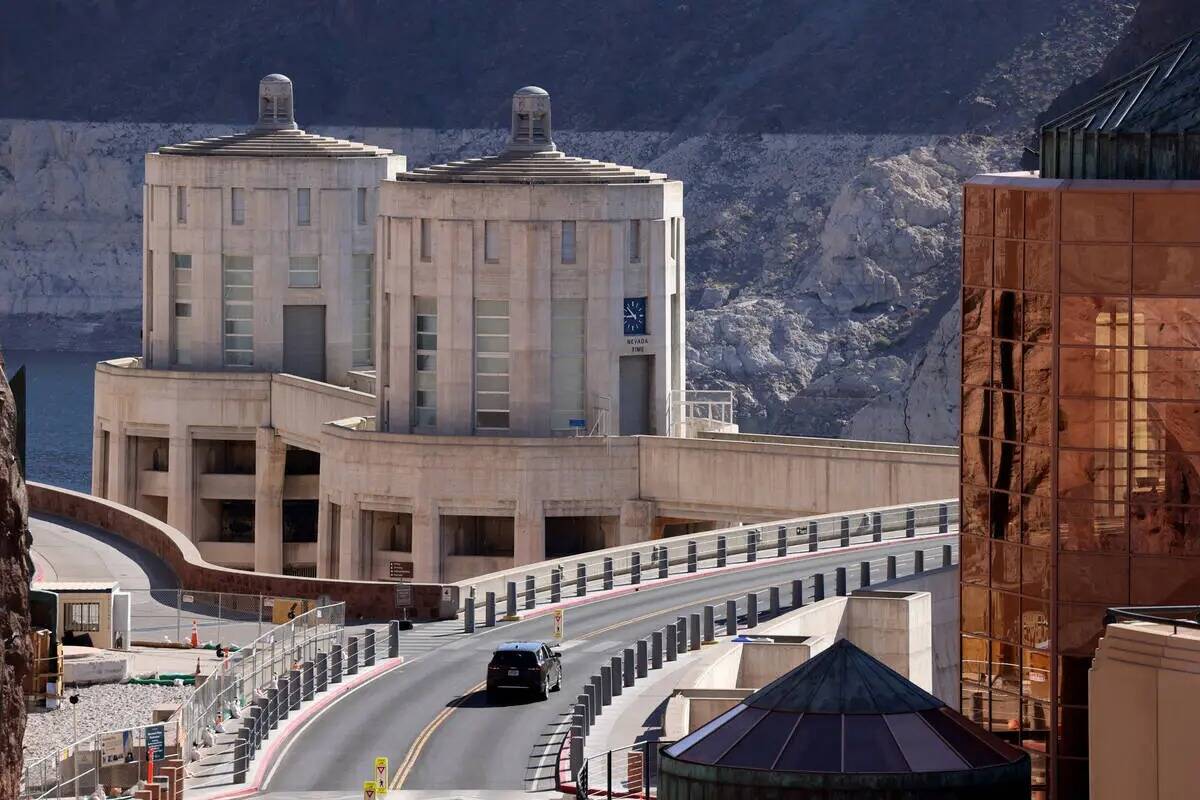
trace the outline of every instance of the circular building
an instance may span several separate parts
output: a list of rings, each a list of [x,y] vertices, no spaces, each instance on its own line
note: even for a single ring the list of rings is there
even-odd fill
[[[368,144],[308,134],[296,125],[292,81],[274,73],[259,81],[257,125],[245,132],[161,147],[145,157],[144,227],[143,350],[147,368],[283,372],[344,384],[348,370],[373,365],[374,228],[377,187],[382,178],[405,169],[405,158]]]
[[[662,800],[719,800],[723,798],[769,798],[773,800],[800,800],[869,797],[881,800],[970,797],[974,800],[1028,799],[1030,790],[1030,757],[977,726],[847,640],[840,640],[824,652],[745,699],[741,703],[662,752],[658,797]]]

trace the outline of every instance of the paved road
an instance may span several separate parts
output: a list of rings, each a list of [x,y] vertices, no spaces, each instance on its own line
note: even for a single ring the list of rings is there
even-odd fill
[[[693,580],[646,586],[635,593],[590,603],[566,611],[566,640],[562,645],[565,678],[562,690],[543,703],[515,697],[493,704],[478,689],[490,651],[500,642],[515,639],[550,640],[553,622],[547,617],[506,624],[468,636],[447,631],[444,643],[329,706],[291,740],[265,778],[264,793],[283,797],[306,791],[350,791],[370,775],[374,757],[387,755],[395,773],[410,765],[402,784],[403,789],[544,789],[552,786],[554,757],[568,711],[587,678],[620,649],[705,604],[717,604],[720,619],[725,599],[744,598],[746,593],[870,558],[877,561],[874,583],[883,580],[883,559],[897,554],[901,577],[911,571],[913,539],[874,546],[869,553],[828,551],[783,562],[764,560],[747,570],[711,572]],[[921,538],[929,568],[940,566],[940,545],[954,541],[952,536]],[[857,587],[857,568],[848,571],[850,588]],[[827,593],[833,593],[833,575],[827,575]]]

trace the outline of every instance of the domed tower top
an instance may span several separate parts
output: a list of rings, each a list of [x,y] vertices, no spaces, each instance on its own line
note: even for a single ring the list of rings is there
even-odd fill
[[[510,151],[523,152],[548,152],[557,150],[552,138],[550,98],[548,91],[536,86],[527,86],[515,91],[512,102],[512,112],[511,135],[506,149]]]
[[[294,118],[293,87],[292,81],[286,76],[275,72],[260,79],[258,101],[259,115],[256,130],[294,130],[298,127]]]

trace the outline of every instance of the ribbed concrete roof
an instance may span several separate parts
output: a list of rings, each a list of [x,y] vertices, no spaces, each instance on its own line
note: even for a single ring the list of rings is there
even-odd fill
[[[281,129],[277,130],[253,130],[233,135],[199,140],[160,147],[157,153],[173,155],[252,157],[313,158],[375,157],[389,155],[392,151],[363,143],[309,134],[302,130]]]
[[[396,175],[398,180],[407,181],[450,183],[541,184],[625,184],[648,183],[666,181],[667,175],[607,162],[569,156],[557,151],[535,152],[508,152],[498,155],[420,168]]]

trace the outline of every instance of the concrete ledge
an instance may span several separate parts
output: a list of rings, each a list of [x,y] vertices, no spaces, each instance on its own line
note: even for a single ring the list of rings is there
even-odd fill
[[[125,655],[99,650],[80,653],[65,653],[63,661],[63,684],[83,686],[96,684],[117,683],[126,679],[129,673],[128,660]]]
[[[107,531],[154,554],[171,568],[182,586],[199,591],[228,592],[314,599],[323,596],[346,602],[348,616],[369,619],[388,619],[395,615],[395,585],[387,582],[307,578],[237,570],[212,564],[204,559],[194,543],[178,530],[147,514],[111,501],[53,486],[31,482],[27,484],[30,511],[60,517]],[[442,584],[412,584],[414,605],[410,609],[410,618],[416,620],[451,619],[456,616],[457,596],[448,604],[442,604]]]

